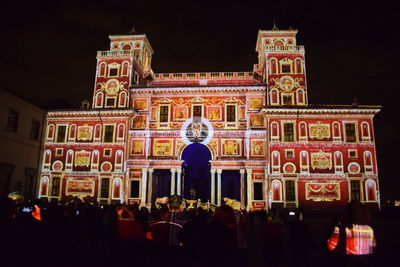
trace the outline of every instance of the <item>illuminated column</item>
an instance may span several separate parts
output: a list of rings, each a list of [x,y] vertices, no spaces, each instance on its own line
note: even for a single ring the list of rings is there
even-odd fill
[[[176,169],[171,169],[171,187],[170,194],[173,195],[175,194],[175,175]]]
[[[244,178],[245,170],[246,169],[240,169],[240,198],[241,206],[245,207],[245,186],[244,188],[245,182]]]
[[[142,168],[142,181],[141,186],[142,184],[141,193],[141,206],[145,206],[146,204],[146,199],[147,183],[147,168]]]
[[[153,184],[152,186],[153,180],[153,170],[155,169],[148,169],[149,172],[148,177],[148,188],[147,193],[148,191],[147,198],[147,205],[148,203],[151,207],[152,201],[152,188]]]
[[[150,141],[151,141],[150,137],[150,133],[146,133],[145,146],[145,156],[148,157],[150,156]]]
[[[250,209],[252,208],[252,176],[252,169],[248,169],[246,170],[247,174],[247,208]]]
[[[220,206],[221,204],[221,179],[222,169],[217,169],[217,205]]]
[[[211,204],[215,204],[215,169],[211,169],[211,194],[210,192],[211,198]]]
[[[270,200],[270,195],[268,179],[268,171],[269,170],[265,169],[265,173],[263,185],[263,199],[265,196],[266,206],[267,211],[269,210]]]
[[[181,180],[181,169],[177,169],[177,195],[181,196],[181,191],[182,187]]]

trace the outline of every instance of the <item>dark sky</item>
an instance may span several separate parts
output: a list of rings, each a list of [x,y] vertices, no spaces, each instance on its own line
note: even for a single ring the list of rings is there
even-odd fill
[[[308,89],[311,103],[330,104],[350,104],[355,96],[361,104],[377,104],[383,106],[383,110],[375,118],[379,171],[383,199],[400,199],[400,173],[397,167],[400,150],[399,113],[398,86],[399,34],[398,13],[390,1],[321,1],[310,0],[210,1],[174,1],[72,0],[42,1],[17,1],[2,5],[0,20],[2,31],[0,61],[0,86],[18,94],[43,107],[72,105],[78,107],[81,100],[91,98],[95,72],[96,51],[109,49],[108,34],[127,33],[135,25],[137,33],[146,33],[155,52],[152,67],[155,72],[228,71],[250,71],[257,58],[255,47],[258,29],[271,29],[274,19],[281,30],[290,27],[298,29],[298,44],[305,46]]]

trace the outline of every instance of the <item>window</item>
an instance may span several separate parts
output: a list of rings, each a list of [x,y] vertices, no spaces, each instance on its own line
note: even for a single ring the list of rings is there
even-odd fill
[[[106,107],[115,107],[116,105],[116,99],[115,97],[111,98],[108,98],[107,96],[106,101]]]
[[[66,132],[67,126],[65,125],[58,125],[57,128],[57,133],[56,142],[61,143],[65,142],[66,140]]]
[[[200,105],[194,105],[193,108],[193,117],[202,117],[202,106]]]
[[[107,76],[111,77],[115,77],[118,76],[119,68],[109,68],[109,75]]]
[[[354,180],[350,181],[350,188],[351,196],[351,200],[360,200],[360,184],[358,180]]]
[[[283,136],[284,134],[284,142],[294,142],[294,124],[292,123],[284,123],[283,125],[284,131]]]
[[[291,73],[291,66],[288,64],[282,64],[281,67],[282,73]]]
[[[103,142],[109,143],[113,142],[114,138],[114,125],[105,125],[104,131]]]
[[[226,115],[227,113],[227,117],[226,121],[229,122],[235,122],[236,120],[236,106],[234,105],[228,105],[226,106],[227,110]]]
[[[37,119],[32,119],[31,132],[31,139],[35,140],[39,140],[40,128],[40,121],[36,120]]]
[[[103,155],[107,157],[111,156],[111,149],[107,148],[105,149],[104,150]]]
[[[263,183],[259,182],[254,182],[253,184],[254,200],[263,200]]]
[[[19,112],[15,110],[11,109],[9,111],[7,126],[7,130],[8,132],[17,133],[18,127]]]
[[[63,154],[63,148],[56,148],[55,153],[56,156],[62,156]]]
[[[357,158],[357,150],[353,149],[350,149],[348,152],[348,157],[351,158]]]
[[[140,181],[136,180],[132,180],[131,182],[130,197],[133,198],[139,198],[139,191]]]
[[[102,178],[101,181],[100,198],[108,198],[109,196],[109,189],[110,179],[108,178]]]
[[[294,201],[296,200],[295,191],[295,182],[292,180],[287,180],[286,182],[285,180],[286,201]]]
[[[354,123],[347,123],[345,124],[346,138],[346,142],[352,142],[352,143],[356,142],[356,124]]]
[[[292,103],[292,95],[282,95],[282,99],[283,105],[291,105]]]
[[[294,157],[294,150],[285,150],[285,155],[287,159],[293,159]]]
[[[160,106],[160,122],[168,122],[169,120],[169,106]]]
[[[51,196],[59,196],[60,190],[60,177],[53,177],[52,181]]]

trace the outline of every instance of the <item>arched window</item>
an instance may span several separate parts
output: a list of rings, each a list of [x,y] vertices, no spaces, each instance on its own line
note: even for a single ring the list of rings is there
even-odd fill
[[[126,107],[126,92],[122,91],[122,93],[121,91],[119,95],[119,99],[118,106],[121,107]]]
[[[106,64],[107,63],[104,62],[100,63],[99,68],[99,72],[98,76],[101,77],[105,77],[106,75]]]
[[[335,172],[339,173],[343,173],[343,157],[341,152],[340,151],[336,151],[334,154],[334,160],[335,168]]]
[[[279,124],[276,122],[272,122],[271,125],[271,140],[279,140]]]
[[[272,89],[270,93],[271,105],[275,105],[279,104],[278,101],[278,91],[276,89]]]
[[[121,150],[117,150],[115,154],[115,170],[118,171],[122,171],[123,159],[123,151]]]
[[[365,141],[369,141],[370,139],[370,130],[369,123],[367,122],[362,122],[361,125],[362,140]]]
[[[122,50],[131,50],[132,48],[133,47],[129,44],[125,44],[122,46]]]
[[[66,156],[66,160],[65,169],[68,170],[72,170],[73,163],[74,153],[72,149],[71,149],[67,151]]]
[[[43,167],[44,169],[48,169],[50,168],[51,160],[51,150],[47,150],[44,152],[43,163]]]
[[[297,97],[297,104],[305,104],[304,91],[305,90],[299,89],[298,89],[296,93]]]
[[[121,195],[122,183],[122,179],[120,178],[115,178],[113,181],[112,194],[112,198],[115,199],[120,199]]]
[[[274,58],[273,57],[270,61],[270,74],[277,74],[277,60]]]
[[[74,124],[70,125],[68,139],[68,141],[75,141],[76,135],[76,126],[77,125]]]
[[[96,95],[95,107],[102,107],[103,105],[103,94],[102,92],[98,92]]]
[[[341,135],[340,124],[338,122],[334,122],[333,125],[333,139],[336,140],[336,141],[341,139]]]
[[[300,165],[301,173],[308,173],[309,171],[309,161],[308,152],[306,151],[301,151],[300,154]]]
[[[277,151],[273,151],[271,155],[272,161],[272,172],[275,173],[279,173],[280,171],[280,153]]]
[[[282,185],[280,181],[276,180],[273,180],[271,184],[272,201],[282,201]]]
[[[94,150],[92,153],[91,164],[91,169],[92,171],[96,171],[98,170],[99,162],[99,152],[98,150]]]
[[[94,141],[99,141],[101,137],[101,126],[102,125],[99,124],[95,125],[94,132]]]
[[[373,162],[372,155],[370,151],[364,151],[364,163],[365,173],[373,173]]]
[[[365,183],[366,191],[366,195],[367,201],[376,202],[377,200],[376,183],[374,180],[370,179],[368,179]]]
[[[274,42],[274,46],[277,47],[283,47],[284,46],[284,42],[282,40],[278,40]]]
[[[299,74],[303,73],[302,68],[302,63],[301,58],[300,60],[299,58],[295,60],[295,63],[296,73]]]
[[[54,138],[55,126],[54,124],[49,124],[47,128],[47,139],[46,137],[47,141],[48,141],[52,142]]]
[[[43,176],[41,179],[40,196],[38,197],[44,197],[48,195],[49,180],[48,176]]]
[[[307,126],[306,121],[305,123],[304,121],[299,123],[299,139],[302,141],[306,141],[307,139]]]
[[[122,63],[122,76],[128,76],[129,74],[129,62],[125,61]]]
[[[117,141],[123,141],[125,133],[125,125],[121,123],[121,124],[118,125],[117,136]]]

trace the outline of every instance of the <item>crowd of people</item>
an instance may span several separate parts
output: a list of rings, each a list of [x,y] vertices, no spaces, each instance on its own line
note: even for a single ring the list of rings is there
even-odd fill
[[[174,213],[166,203],[158,207],[154,206],[149,210],[136,204],[115,206],[111,205],[103,206],[74,199],[67,203],[46,203],[39,200],[16,202],[8,198],[0,198],[0,236],[3,244],[1,261],[12,266],[22,265],[27,266],[117,266],[121,265],[130,266],[287,266],[315,266],[309,252],[315,245],[311,236],[311,231],[299,210],[281,211],[277,210],[259,211],[233,210],[229,205],[223,205],[212,211],[199,208],[194,208]],[[326,240],[326,250],[329,257],[325,265],[342,265],[349,259],[353,267],[359,264],[366,266],[370,261],[367,254],[372,254],[376,243],[370,227],[368,212],[362,204],[354,202],[349,205],[347,212],[335,217],[327,231]],[[349,256],[349,254],[357,254],[357,248],[364,255]]]

